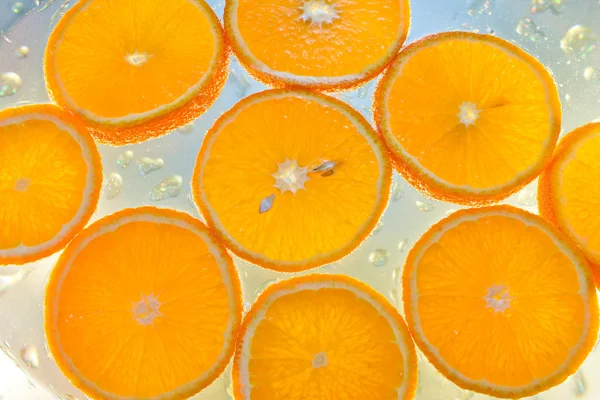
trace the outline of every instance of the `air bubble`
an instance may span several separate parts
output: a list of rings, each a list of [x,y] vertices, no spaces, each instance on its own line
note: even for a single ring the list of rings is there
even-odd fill
[[[0,270],[0,296],[4,291],[8,290],[16,284],[24,279],[32,270],[32,269],[24,267],[6,267],[2,267]]]
[[[467,12],[468,15],[473,17],[478,16],[485,14],[492,15],[492,8],[493,4],[492,0],[475,0],[470,6]]]
[[[123,187],[123,179],[121,175],[117,173],[111,173],[107,178],[105,184],[105,197],[110,200],[116,197],[122,191]]]
[[[402,239],[398,242],[398,248],[400,252],[404,252],[408,249],[409,245],[409,240],[406,238]]]
[[[0,97],[11,96],[17,93],[22,83],[21,77],[17,74],[13,72],[7,72],[0,75]]]
[[[460,395],[459,393],[455,400],[469,400],[473,398],[475,394],[474,392],[470,391],[461,390]]]
[[[597,79],[599,75],[599,70],[593,67],[586,67],[584,70],[583,75],[585,79],[589,81]]]
[[[519,205],[524,206],[531,207],[537,205],[536,194],[534,191],[528,190],[522,190],[517,196],[517,201]]]
[[[241,98],[245,96],[249,89],[251,85],[250,81],[244,74],[239,72],[235,69],[231,67],[230,72],[231,79],[230,80],[233,84],[235,88],[236,95]]]
[[[569,29],[565,35],[561,40],[560,47],[566,55],[571,55],[577,58],[586,58],[600,43],[599,37],[588,27],[581,25],[575,25]]]
[[[193,132],[194,128],[194,124],[193,123],[189,123],[178,128],[177,130],[180,134],[187,135]]]
[[[119,155],[116,162],[118,166],[122,168],[126,168],[130,163],[133,159],[134,155],[132,151],[129,150],[124,152]]]
[[[254,293],[255,297],[257,297],[261,293],[269,286],[277,282],[277,279],[272,279],[264,282],[258,287],[257,288]]]
[[[172,175],[159,183],[159,184],[153,187],[149,194],[149,198],[154,201],[158,201],[179,196],[181,191],[182,183],[182,177],[178,175]]]
[[[573,392],[577,398],[584,397],[587,391],[587,384],[586,379],[581,370],[579,370],[573,375],[572,379],[573,383]]]
[[[18,1],[19,2],[14,2],[11,7],[11,11],[16,14],[21,14],[25,10],[25,6],[22,2]]]
[[[164,160],[161,158],[157,158],[143,157],[137,161],[137,168],[139,173],[143,176],[147,175],[154,171],[161,169],[164,165]]]
[[[21,46],[17,49],[16,53],[19,58],[24,58],[28,57],[30,50],[27,46]]]
[[[391,200],[393,201],[397,201],[403,198],[404,194],[404,188],[401,182],[394,182],[392,186],[391,193]]]
[[[531,0],[531,12],[534,13],[541,12],[546,10],[551,9],[553,13],[558,14],[562,12],[564,7],[564,0]]]
[[[520,20],[516,28],[516,32],[523,37],[525,37],[532,41],[536,41],[546,37],[546,34],[529,18],[525,18]]]
[[[20,356],[23,361],[28,367],[32,369],[36,369],[39,365],[39,359],[37,349],[33,346],[24,346],[20,351]]]
[[[384,267],[387,262],[389,258],[389,253],[387,250],[383,249],[377,249],[373,251],[372,251],[369,256],[369,261],[373,266],[378,267]]]
[[[419,211],[427,212],[432,211],[435,207],[435,206],[429,203],[417,200],[415,203]]]
[[[376,225],[371,233],[371,235],[375,235],[379,233],[383,227],[383,222],[379,221]]]

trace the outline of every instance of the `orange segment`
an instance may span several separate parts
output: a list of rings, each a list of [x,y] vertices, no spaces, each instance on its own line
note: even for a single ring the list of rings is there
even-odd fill
[[[560,383],[576,371],[593,347],[598,337],[598,302],[591,274],[585,259],[566,237],[542,218],[509,206],[498,206],[458,211],[434,226],[415,244],[408,257],[403,274],[403,299],[408,326],[419,347],[440,372],[461,387],[498,397],[519,398],[533,395]]]
[[[72,110],[89,125],[96,139],[104,143],[119,145],[141,141],[164,134],[195,119],[209,107],[218,96],[227,76],[228,53],[220,23],[211,8],[202,0],[119,0],[82,0],[70,9],[61,20],[50,37],[45,56],[45,73],[50,96],[60,105]]]
[[[581,248],[592,265],[595,278],[600,288],[600,202],[600,189],[597,183],[600,179],[600,123],[591,123],[575,130],[562,139],[552,160],[539,179],[538,200],[540,213],[553,223]]]
[[[483,204],[503,199],[529,182],[539,173],[552,154],[560,130],[561,110],[556,87],[552,78],[539,62],[515,46],[494,36],[460,32],[448,32],[427,37],[405,48],[396,59],[381,81],[376,91],[374,108],[377,125],[389,148],[399,170],[410,183],[434,198],[464,204]]]
[[[232,355],[234,342],[241,319],[241,292],[239,279],[229,255],[203,224],[185,214],[170,210],[145,207],[125,210],[99,220],[81,233],[71,242],[52,271],[46,291],[45,304],[45,332],[52,355],[65,375],[90,397],[117,399],[133,398],[156,399],[181,399],[189,397],[211,383],[224,369]]]
[[[372,0],[368,2],[360,0],[284,0],[269,2],[251,0],[227,0],[224,17],[226,34],[236,55],[255,77],[272,86],[292,85],[329,90],[350,88],[371,79],[381,72],[400,49],[407,36],[410,21],[409,0]]]
[[[63,248],[85,225],[96,208],[102,180],[102,168],[99,154],[93,141],[84,127],[56,106],[43,104],[4,109],[0,113],[0,264],[22,264],[43,258]]]
[[[221,117],[207,134],[198,157],[192,181],[194,197],[209,224],[237,255],[267,268],[283,271],[296,271],[318,266],[343,257],[359,245],[377,223],[387,203],[391,181],[391,168],[383,144],[364,118],[344,103],[323,95],[305,91],[271,90],[245,98]]]
[[[389,302],[367,285],[343,275],[310,275],[280,282],[268,287],[259,297],[244,320],[236,349],[233,372],[233,385],[236,400],[302,399],[321,400],[337,399],[358,400],[405,400],[414,398],[417,380],[417,366],[415,349],[403,319]]]

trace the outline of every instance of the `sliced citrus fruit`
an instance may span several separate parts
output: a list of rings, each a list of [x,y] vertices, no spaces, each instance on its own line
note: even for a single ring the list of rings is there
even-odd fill
[[[86,128],[58,107],[44,103],[0,110],[0,265],[25,263],[37,260],[52,254],[63,248],[86,224],[96,208],[102,181],[102,168],[99,154],[92,138],[87,132]]]
[[[209,107],[218,96],[227,76],[228,50],[219,20],[204,0],[127,0],[123,1],[103,0],[81,0],[71,8],[59,22],[51,35],[46,49],[44,67],[49,96],[60,105],[74,111],[87,124],[98,141],[109,144],[118,145],[138,142],[164,134],[195,119]]]
[[[369,124],[359,113],[340,101],[318,93],[280,89],[262,92],[245,98],[222,116],[208,132],[199,153],[192,181],[194,198],[207,220],[208,224],[236,255],[267,268],[282,271],[298,271],[318,266],[343,257],[359,245],[377,223],[387,203],[391,182],[391,167],[384,145]]]
[[[538,186],[538,201],[540,214],[552,222],[582,249],[591,264],[597,285],[600,286],[600,189],[597,183],[600,179],[600,123],[591,123],[575,130],[562,139],[550,163],[540,177]]]
[[[537,60],[517,47],[495,36],[461,32],[448,32],[427,37],[406,47],[394,61],[376,89],[374,108],[376,123],[392,154],[397,169],[414,186],[436,199],[463,204],[483,204],[501,200],[522,187],[536,177],[550,158],[559,134],[561,123],[561,110],[556,86],[551,76]]]
[[[186,214],[166,209],[145,207],[124,210],[99,220],[83,231],[69,244],[51,273],[45,295],[45,331],[50,350],[59,367],[72,383],[92,398],[113,399],[181,399],[189,397],[211,383],[224,369],[231,357],[241,318],[241,287],[231,257],[204,225]]]
[[[275,2],[264,2],[249,0],[227,0],[224,15],[225,31],[235,53],[241,62],[257,79],[274,86],[290,85],[329,90],[345,89],[353,87],[374,77],[385,68],[401,48],[407,36],[410,22],[409,0],[340,1],[336,0],[283,0]]]
[[[577,370],[593,347],[598,337],[598,302],[590,270],[584,257],[563,234],[543,218],[509,206],[496,206],[458,211],[434,226],[415,244],[408,257],[403,273],[403,300],[408,326],[418,346],[441,373],[461,387],[498,397],[519,398],[533,395],[560,383]]]
[[[236,400],[267,399],[308,399],[315,400],[336,399],[359,400],[405,400],[414,398],[417,380],[417,361],[415,349],[403,319],[392,305],[370,287],[354,279],[341,275],[309,275],[279,282],[268,287],[260,295],[244,319],[236,347],[233,370],[233,387]]]

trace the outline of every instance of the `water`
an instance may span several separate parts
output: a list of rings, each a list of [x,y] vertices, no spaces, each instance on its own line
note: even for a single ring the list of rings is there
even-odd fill
[[[549,1],[537,1],[539,5],[550,4],[546,9],[539,8],[532,14],[532,2],[501,0],[482,2],[470,0],[413,1],[410,42],[430,33],[457,29],[490,32],[514,42],[533,54],[550,68],[559,86],[561,99],[568,95],[571,108],[564,104],[563,130],[567,132],[586,122],[600,118],[600,80],[596,77],[600,64],[600,50],[592,46],[591,34],[573,35],[572,27],[579,25],[599,34],[600,6],[596,0],[566,0],[558,15]],[[121,209],[151,204],[180,210],[199,217],[196,207],[190,200],[190,182],[196,157],[205,134],[218,117],[243,97],[262,90],[264,86],[250,78],[233,57],[229,77],[221,96],[210,110],[192,124],[181,128],[167,136],[139,144],[117,148],[99,145],[104,167],[104,185],[98,208],[92,221]],[[0,356],[0,395],[5,400],[38,399],[85,399],[83,395],[66,380],[47,353],[43,331],[42,297],[44,284],[57,255],[33,264],[21,274],[16,266],[0,269],[0,347],[9,357]],[[403,265],[410,248],[428,227],[456,210],[457,206],[426,199],[396,174],[388,206],[377,234],[371,236],[354,252],[338,262],[306,273],[344,273],[365,281],[401,309],[402,289],[398,287]],[[50,28],[75,1],[41,0],[33,12],[12,13],[10,0],[0,5],[0,74],[15,73],[21,80],[12,94],[0,96],[0,108],[12,105],[48,101],[42,76],[43,49]],[[582,367],[583,385],[578,375],[549,391],[536,396],[534,400],[597,400],[600,396],[600,381],[592,378],[600,372],[600,351],[595,351]],[[423,357],[419,357],[420,388],[416,400],[489,400],[490,397],[461,390],[441,376]],[[259,293],[271,283],[288,275],[263,269],[234,258],[243,282],[245,310],[249,307]],[[355,91],[334,95],[352,105],[371,121],[371,98],[376,82],[371,82]],[[230,367],[224,374],[194,399],[199,400],[230,400]],[[536,212],[535,185],[530,185],[506,202]],[[138,162],[146,158],[163,160],[164,166],[145,174],[140,173]],[[382,250],[386,260],[380,268],[371,265],[370,256],[375,250]],[[21,350],[36,348],[37,368],[31,368],[31,349],[23,359]],[[222,15],[223,2],[210,0],[218,15]],[[568,36],[569,54],[561,46],[561,40]],[[9,88],[14,87],[15,76],[9,80]],[[28,378],[37,384],[35,388],[29,387]],[[21,1],[27,7],[37,1]],[[19,368],[27,372],[28,379]]]

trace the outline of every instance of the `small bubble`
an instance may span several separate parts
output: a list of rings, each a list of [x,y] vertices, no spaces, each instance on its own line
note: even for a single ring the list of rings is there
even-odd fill
[[[461,390],[461,391],[456,398],[456,400],[469,400],[473,398],[475,394],[474,392],[470,391]]]
[[[129,150],[124,152],[119,155],[116,162],[118,166],[122,168],[126,168],[130,163],[133,159],[134,155],[132,151]]]
[[[391,189],[391,197],[392,201],[397,201],[403,198],[404,194],[404,188],[401,182],[394,182]]]
[[[578,58],[586,58],[600,43],[599,37],[588,27],[581,25],[575,25],[569,29],[565,35],[561,40],[560,46],[566,55],[572,55]]]
[[[104,185],[105,187],[105,197],[110,200],[116,197],[122,191],[123,187],[123,179],[121,175],[117,173],[112,173],[108,175],[108,176]]]
[[[417,200],[415,203],[419,211],[427,212],[432,211],[435,207],[435,206],[429,203]]]
[[[357,97],[361,99],[362,99],[366,98],[369,92],[370,87],[372,86],[372,82],[370,82],[360,87],[357,91]]]
[[[383,222],[379,221],[376,225],[371,233],[371,235],[375,235],[379,233],[383,227]]]
[[[272,207],[274,203],[275,197],[274,193],[262,199],[259,205],[259,213],[261,214],[269,211]]]
[[[409,245],[409,240],[406,238],[402,239],[398,242],[398,248],[400,252],[404,252],[408,249]]]
[[[573,376],[572,378],[573,382],[573,391],[576,397],[584,397],[587,391],[587,384],[586,379],[581,370],[578,370]]]
[[[392,288],[389,293],[390,299],[392,300],[392,304],[396,305],[398,303],[398,299],[397,290],[396,288]]]
[[[250,302],[244,302],[243,306],[243,310],[246,314],[249,311],[252,305]]]
[[[17,74],[13,72],[7,72],[0,75],[0,97],[10,96],[15,94],[19,89],[22,83],[21,77]]]
[[[392,277],[393,284],[396,285],[400,282],[402,274],[403,269],[402,267],[398,267],[393,270]]]
[[[178,175],[173,175],[168,178],[162,181],[151,190],[149,194],[149,198],[154,201],[158,201],[166,199],[171,198],[177,197],[180,193],[182,185],[182,177]]]
[[[536,197],[536,193],[534,191],[528,190],[522,190],[517,196],[517,201],[519,205],[531,207],[531,206],[535,206],[537,203]]]
[[[28,367],[32,369],[36,369],[39,365],[39,359],[37,349],[33,346],[25,346],[20,351],[20,356],[23,361]]]
[[[162,168],[164,165],[164,160],[161,158],[155,158],[143,157],[137,161],[137,168],[139,173],[143,176],[145,176],[152,172]]]
[[[521,36],[528,38],[532,41],[536,41],[542,38],[546,38],[545,33],[529,18],[525,18],[520,20],[516,28],[516,32]]]
[[[599,70],[593,67],[586,67],[584,70],[583,75],[585,79],[589,81],[597,79],[599,75]]]
[[[28,57],[30,50],[28,47],[23,45],[18,48],[16,52],[18,57],[20,58],[24,58]]]
[[[480,32],[479,28],[476,28],[471,25],[466,23],[462,23],[461,26],[465,31],[473,32],[474,33],[478,33]]]
[[[478,16],[485,14],[492,15],[492,8],[493,4],[492,0],[474,0],[471,4],[467,12],[468,15],[473,17]]]
[[[235,88],[236,95],[241,98],[245,96],[249,89],[251,85],[250,80],[242,73],[231,67],[230,72],[231,79],[230,80],[233,84]]]
[[[256,289],[254,293],[255,297],[256,297],[261,293],[269,286],[277,282],[277,279],[272,279],[264,282]]]
[[[373,266],[378,267],[383,267],[387,262],[389,258],[389,253],[387,250],[383,249],[377,249],[373,251],[372,251],[369,256],[369,261]]]
[[[189,123],[178,128],[177,130],[180,134],[187,135],[193,132],[194,128],[194,123]]]
[[[18,1],[19,2],[14,2],[11,7],[11,11],[16,14],[20,14],[25,10],[25,6],[22,2]]]
[[[564,7],[564,0],[531,0],[531,12],[534,13],[541,12],[546,10],[551,9],[553,13],[558,14],[562,12]]]
[[[0,295],[5,291],[9,289],[19,282],[23,280],[33,269],[22,267],[17,267],[13,269],[12,267],[4,267],[0,269]]]
[[[570,94],[565,94],[564,98],[565,100],[565,104],[568,110],[573,108],[572,99],[572,98]]]
[[[51,28],[63,17],[70,5],[70,0],[63,0],[62,4],[60,6],[55,12],[52,16],[50,20],[49,27]],[[44,9],[43,7],[40,11]]]

